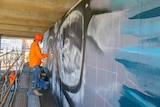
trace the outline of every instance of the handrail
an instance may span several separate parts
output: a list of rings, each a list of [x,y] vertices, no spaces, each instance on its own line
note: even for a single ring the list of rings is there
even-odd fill
[[[7,91],[0,105],[0,107],[3,107],[7,99],[12,87],[14,82],[17,75],[16,74],[13,82],[12,82]]]
[[[16,81],[17,83],[18,73],[19,73],[18,70],[20,70],[21,67],[20,66],[24,65],[23,64],[24,59],[23,58],[21,62],[18,66],[17,64],[16,67],[16,72],[15,77],[12,83],[8,85],[7,86],[8,80],[7,77],[9,76],[7,76],[12,68],[12,66],[13,68],[15,63],[20,63],[18,62],[21,57],[22,55],[23,57],[23,52],[20,53],[22,54],[18,54],[19,56],[15,58],[14,62],[10,65],[8,69],[4,72],[0,78],[0,80],[4,80],[3,79],[7,80],[7,81],[4,82],[2,87],[2,91],[1,98],[2,98],[0,103],[0,107],[3,107],[5,104],[8,98],[9,94],[11,91],[13,84],[17,85]],[[15,90],[13,94],[12,95],[12,99],[11,97],[9,105],[10,107],[13,102],[14,96],[16,92],[16,87]],[[3,89],[5,89],[4,93],[3,94]],[[19,68],[17,68],[18,67],[19,65]]]
[[[12,106],[14,99],[14,98],[16,94],[17,89],[15,89],[15,90],[10,101],[9,106],[9,107],[13,107]],[[24,63],[23,64],[24,60],[25,59],[23,59],[20,64],[18,70],[19,71],[21,67],[22,67]],[[14,79],[14,82],[17,77],[19,73],[18,71]]]
[[[3,74],[1,78],[2,80],[5,76],[10,70],[18,60],[22,55],[22,52],[21,55],[17,57],[17,58],[12,64]]]
[[[14,50],[7,52],[1,55],[0,56],[1,57],[10,53],[14,51]]]

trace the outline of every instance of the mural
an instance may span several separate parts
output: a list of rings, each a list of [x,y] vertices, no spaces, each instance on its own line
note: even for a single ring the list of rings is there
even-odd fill
[[[60,95],[57,96],[60,101],[60,106],[67,106],[67,102],[69,107],[70,106],[75,106],[74,102],[80,103],[83,100],[84,88],[81,88],[84,86],[85,80],[83,76],[84,76],[83,65],[84,36],[84,30],[83,25],[84,27],[84,21],[83,16],[81,12],[75,10],[68,15],[60,26],[57,33],[57,31],[53,29],[57,26],[56,25],[50,29],[49,35],[48,39],[49,49],[53,51],[55,56],[50,56],[50,58],[48,58],[53,60],[48,60],[48,65],[47,63],[49,70],[57,71],[53,73],[53,80],[50,80],[54,82],[52,85],[53,85],[53,90],[57,90]],[[53,67],[53,61],[56,60],[55,64]],[[57,84],[59,84],[58,88]],[[65,99],[61,98],[65,97]]]
[[[58,102],[61,107],[160,107],[160,82],[159,84],[160,76],[160,62],[159,58],[160,46],[159,30],[160,22],[160,2],[157,0],[93,0],[86,0],[80,2],[60,20],[49,29],[47,44],[48,49],[54,53],[47,60],[47,66],[52,73],[52,77],[50,80],[52,87],[52,91]]]

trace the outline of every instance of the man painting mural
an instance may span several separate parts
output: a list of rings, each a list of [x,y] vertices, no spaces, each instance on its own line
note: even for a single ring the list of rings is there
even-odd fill
[[[32,68],[34,73],[33,75],[33,79],[34,83],[33,90],[34,94],[40,96],[43,94],[38,91],[38,86],[37,86],[39,82],[40,68],[41,62],[42,64],[41,59],[48,57],[49,53],[43,54],[42,55],[41,50],[39,44],[40,43],[42,43],[43,37],[43,35],[41,34],[36,34],[36,35],[33,42],[30,47],[29,58],[29,67],[30,67]]]

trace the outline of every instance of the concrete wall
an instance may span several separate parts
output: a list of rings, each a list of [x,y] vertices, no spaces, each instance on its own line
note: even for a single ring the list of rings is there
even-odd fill
[[[48,35],[47,48],[55,54],[48,56],[47,65],[52,74],[51,82],[52,86],[52,91],[59,103],[63,107],[159,107],[160,105],[160,66],[160,41],[159,37],[160,33],[160,4],[159,0],[98,0],[86,1],[82,2],[71,11],[63,18],[50,28]]]

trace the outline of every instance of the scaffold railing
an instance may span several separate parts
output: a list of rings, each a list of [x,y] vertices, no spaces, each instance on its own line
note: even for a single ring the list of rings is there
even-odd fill
[[[1,64],[0,73],[0,107],[4,107],[4,105],[8,105],[6,106],[11,107],[13,102],[14,97],[17,89],[18,79],[22,71],[24,63],[25,63],[24,59],[25,55],[25,51],[11,50],[11,51],[4,53],[0,55],[0,66]]]

